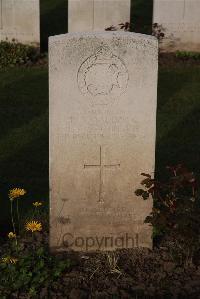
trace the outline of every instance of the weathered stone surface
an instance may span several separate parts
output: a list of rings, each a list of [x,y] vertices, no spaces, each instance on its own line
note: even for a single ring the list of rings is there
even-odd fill
[[[121,23],[130,22],[130,10],[131,0],[68,0],[68,32],[100,31],[104,31],[104,30],[112,25],[115,26]]]
[[[112,250],[116,248],[138,246],[151,247],[151,229],[147,224],[143,224],[144,219],[151,212],[152,204],[150,200],[144,201],[134,195],[134,191],[140,186],[141,172],[153,173],[154,169],[155,141],[156,131],[157,65],[157,40],[153,37],[139,34],[119,32],[108,32],[104,33],[79,33],[56,36],[49,39],[50,84],[50,173],[51,199],[50,216],[51,220],[50,237],[50,247],[55,250],[66,250],[68,246],[76,250]]]
[[[178,50],[195,51],[200,51],[200,0],[154,0],[153,22],[158,24],[160,26],[161,24],[162,31],[165,35],[165,36],[160,45],[160,48],[165,51],[174,51]]]
[[[30,44],[35,46],[39,46],[40,40],[40,9],[39,0],[0,0],[0,40],[6,40],[10,41],[14,40],[26,44]]]

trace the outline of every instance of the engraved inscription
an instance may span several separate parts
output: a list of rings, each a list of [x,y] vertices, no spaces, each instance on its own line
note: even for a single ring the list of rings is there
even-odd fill
[[[103,185],[103,178],[104,170],[110,168],[114,168],[112,167],[119,168],[120,166],[120,164],[104,164],[102,161],[102,149],[100,145],[100,147],[99,164],[85,164],[84,167],[85,169],[90,168],[98,168],[99,170],[99,195],[98,202],[104,202],[104,198]]]
[[[106,136],[114,135],[120,138],[125,138],[130,135],[133,138],[137,138],[137,133],[138,123],[135,118],[130,117],[128,120],[123,113],[114,116],[110,113],[100,114],[98,109],[90,109],[88,112],[93,116],[88,119],[84,126],[79,125],[75,125],[81,117],[81,110],[76,113],[76,118],[69,117],[66,121],[65,126],[65,138],[68,138],[69,135],[73,136],[72,139],[77,137],[82,138],[86,136],[99,139],[98,138],[103,135]],[[92,132],[90,131],[92,127]],[[101,123],[101,126],[98,124]]]
[[[79,214],[79,217],[88,218],[93,219],[94,223],[97,219],[101,219],[101,223],[108,224],[122,224],[126,223],[143,224],[143,220],[140,220],[137,214],[136,213],[135,209],[131,208],[130,207],[127,211],[127,207],[123,207],[123,206],[108,208],[110,207],[105,207],[101,205],[95,208],[91,207],[86,207],[81,210]]]
[[[98,48],[95,54],[86,59],[79,68],[77,76],[78,85],[81,93],[86,94],[90,94],[95,97],[99,95],[100,96],[114,96],[119,95],[124,92],[127,87],[128,81],[128,72],[126,66],[120,58],[113,54],[111,50],[107,46],[103,46]]]

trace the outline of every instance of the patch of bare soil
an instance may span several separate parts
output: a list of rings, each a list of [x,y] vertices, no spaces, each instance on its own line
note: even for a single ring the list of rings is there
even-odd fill
[[[114,254],[108,253],[82,254],[64,254],[73,261],[73,265],[70,270],[62,275],[62,277],[50,287],[49,294],[49,298],[90,299],[103,299],[118,298],[122,299],[135,298],[179,298],[184,299],[200,298],[200,262],[199,257],[195,264],[189,266],[175,262],[168,246],[162,246],[153,250],[136,248],[134,249],[116,251]]]

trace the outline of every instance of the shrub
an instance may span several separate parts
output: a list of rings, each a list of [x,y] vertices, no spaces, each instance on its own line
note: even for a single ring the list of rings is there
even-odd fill
[[[165,233],[176,245],[181,254],[181,258],[186,263],[191,263],[195,253],[200,247],[200,206],[196,179],[193,173],[188,171],[183,165],[178,165],[174,167],[167,167],[171,174],[165,182],[161,182],[153,178],[148,174],[141,174],[145,177],[141,183],[145,188],[136,190],[135,194],[138,196],[142,196],[145,201],[151,196],[153,197],[154,203],[153,209],[150,215],[146,218],[145,222],[150,224],[154,227],[154,231],[161,233]]]
[[[15,41],[11,42],[5,41],[1,41],[0,44],[0,68],[11,67],[12,67],[16,65],[21,65],[25,64],[29,62],[35,62],[38,60],[39,56],[39,52],[37,48],[28,45],[24,45],[16,42]]]

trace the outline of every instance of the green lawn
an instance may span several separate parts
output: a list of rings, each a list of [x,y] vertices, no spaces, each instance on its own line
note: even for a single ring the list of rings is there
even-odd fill
[[[31,69],[15,68],[5,71],[0,71],[0,138],[0,211],[3,211],[0,216],[0,223],[6,225],[5,220],[8,214],[9,203],[7,197],[7,189],[14,187],[23,187],[28,190],[25,207],[27,207],[30,199],[43,200],[48,200],[48,80],[47,67],[36,68]]]
[[[183,67],[171,68],[161,68],[159,72],[158,91],[157,129],[156,165],[156,167],[158,174],[162,175],[163,168],[167,165],[175,163],[183,163],[194,170],[200,175],[200,129],[200,86],[199,82],[200,78],[200,67],[187,67],[181,66]]]

